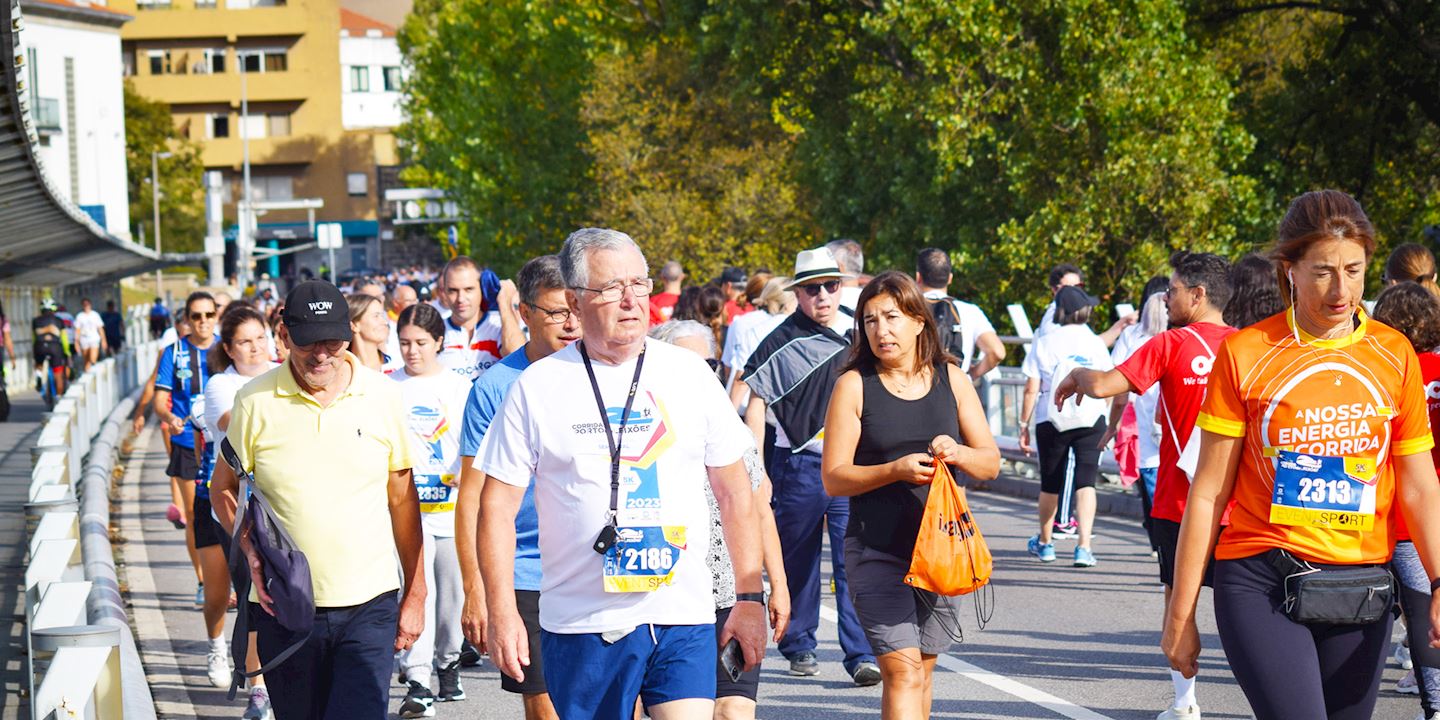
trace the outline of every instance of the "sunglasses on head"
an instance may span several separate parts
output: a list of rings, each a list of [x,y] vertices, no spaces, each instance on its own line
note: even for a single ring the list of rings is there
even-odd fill
[[[822,287],[827,294],[836,294],[840,286],[840,282],[837,278],[820,283],[801,285],[800,288],[810,297],[817,297]]]

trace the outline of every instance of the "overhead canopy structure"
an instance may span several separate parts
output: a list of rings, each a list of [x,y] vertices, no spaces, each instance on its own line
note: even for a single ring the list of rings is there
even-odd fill
[[[109,234],[69,200],[55,190],[38,159],[38,141],[25,92],[23,67],[16,66],[26,58],[21,38],[23,27],[18,0],[0,0],[6,10],[7,24],[0,28],[0,143],[0,282],[29,285],[52,286],[106,282],[177,264],[200,264],[205,258],[200,254],[158,254],[153,250]]]

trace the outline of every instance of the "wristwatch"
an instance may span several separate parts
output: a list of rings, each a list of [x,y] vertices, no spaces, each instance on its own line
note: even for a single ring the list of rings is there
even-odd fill
[[[736,602],[744,602],[746,601],[759,603],[765,606],[766,602],[765,592],[748,592],[746,593],[736,593]]]

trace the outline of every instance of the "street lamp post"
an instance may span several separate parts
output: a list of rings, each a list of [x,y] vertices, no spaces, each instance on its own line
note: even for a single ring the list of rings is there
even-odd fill
[[[160,192],[158,174],[158,159],[172,157],[173,153],[166,151],[152,151],[152,173],[151,178],[152,186],[153,224],[154,228],[155,248],[157,256],[161,253]],[[156,284],[156,297],[164,297],[162,282],[162,272],[158,266],[155,272]]]

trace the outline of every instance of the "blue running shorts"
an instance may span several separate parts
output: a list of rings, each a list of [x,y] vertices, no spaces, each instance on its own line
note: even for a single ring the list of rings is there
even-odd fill
[[[561,634],[541,630],[541,647],[545,682],[557,714],[563,718],[594,718],[598,720],[633,720],[636,696],[648,707],[676,700],[699,698],[713,700],[716,692],[716,660],[718,653],[714,625],[641,625],[616,642],[606,643],[599,633]]]

